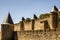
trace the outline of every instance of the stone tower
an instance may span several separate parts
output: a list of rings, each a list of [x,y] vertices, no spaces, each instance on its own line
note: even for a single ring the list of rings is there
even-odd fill
[[[8,13],[8,15],[5,19],[1,25],[2,36],[2,40],[14,40],[13,37],[14,37],[13,34],[14,28],[12,19],[10,15],[10,13]]]
[[[58,19],[58,15],[57,11],[58,13],[58,8],[55,6],[54,6],[51,11],[52,19],[52,26],[54,29],[55,30],[56,30],[58,22],[57,23]]]
[[[32,30],[34,31],[35,20],[38,19],[36,15],[34,13],[33,18],[31,21],[32,21]]]

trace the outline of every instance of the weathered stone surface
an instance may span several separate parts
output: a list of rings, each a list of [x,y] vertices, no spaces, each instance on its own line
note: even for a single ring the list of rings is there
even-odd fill
[[[0,40],[60,40],[60,15],[59,17],[60,11],[58,11],[58,10],[55,5],[52,12],[50,12],[50,17],[49,17],[42,19],[37,18],[36,14],[35,16],[34,14],[34,18],[30,20],[31,21],[26,23],[25,21],[27,21],[23,18],[21,19],[23,20],[18,23],[14,24],[13,23],[12,19],[9,13],[8,16],[6,20],[5,20],[3,24],[1,24],[1,29],[0,36]]]
[[[60,40],[60,32],[58,31],[52,31],[46,32],[37,30],[37,31],[32,32],[34,31],[27,31],[21,32],[17,32],[18,36],[18,40]]]

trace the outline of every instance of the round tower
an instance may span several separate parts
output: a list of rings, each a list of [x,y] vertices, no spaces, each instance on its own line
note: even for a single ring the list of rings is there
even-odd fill
[[[10,14],[9,12],[7,17],[6,17],[1,25],[2,36],[2,40],[13,40],[13,34],[14,28],[13,24],[14,24],[10,15]]]
[[[58,13],[58,8],[55,6],[54,6],[51,11],[52,19],[52,26],[54,29],[55,30],[56,30],[58,22],[57,23],[58,19],[58,15],[57,11]]]

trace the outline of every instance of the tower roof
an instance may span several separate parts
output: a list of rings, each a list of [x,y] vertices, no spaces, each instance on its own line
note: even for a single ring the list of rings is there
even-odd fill
[[[37,17],[34,13],[33,18],[33,19],[37,19]]]
[[[22,21],[25,21],[25,19],[26,18],[22,17]]]
[[[59,11],[58,10],[58,8],[54,5],[52,8],[51,12]]]
[[[10,15],[10,12],[8,12],[8,14],[4,20],[2,24],[13,24],[13,21]]]

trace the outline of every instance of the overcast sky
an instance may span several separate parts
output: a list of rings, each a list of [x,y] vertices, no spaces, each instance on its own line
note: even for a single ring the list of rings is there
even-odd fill
[[[22,17],[28,18],[26,17],[32,18],[33,14],[36,14],[38,16],[42,13],[50,12],[51,8],[55,5],[56,5],[58,9],[60,6],[60,0],[0,0],[0,23],[1,25],[4,19],[8,13],[9,11],[11,15],[14,22],[15,23],[19,22],[21,20],[21,16]]]

